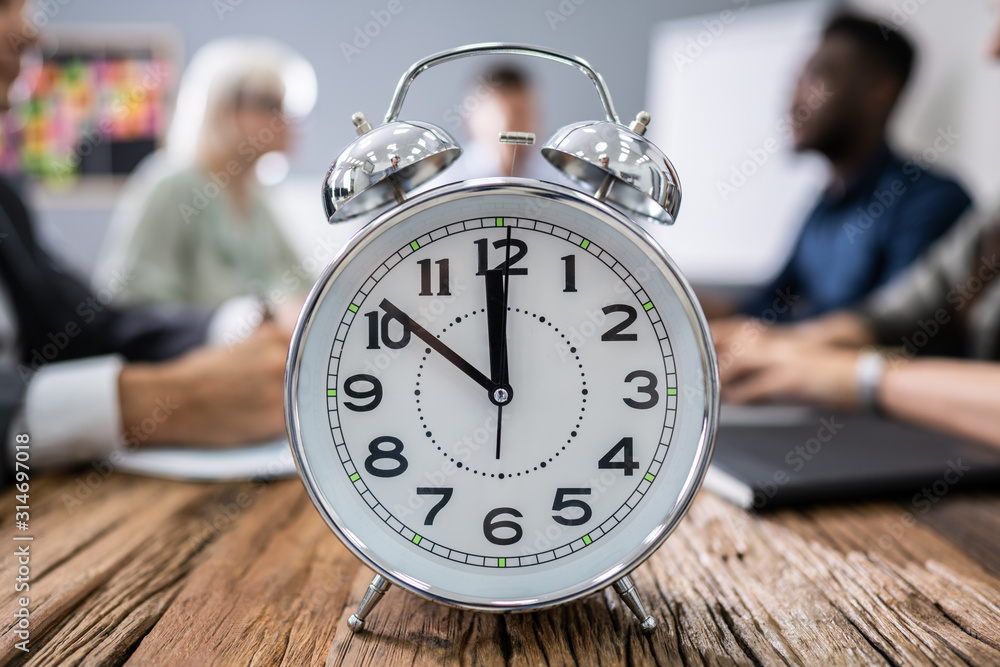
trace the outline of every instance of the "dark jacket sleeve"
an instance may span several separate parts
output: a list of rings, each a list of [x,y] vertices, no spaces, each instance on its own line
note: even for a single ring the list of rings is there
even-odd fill
[[[882,279],[876,287],[886,283],[901,273],[948,231],[961,216],[968,211],[972,203],[971,198],[957,182],[930,175],[924,175],[929,182],[926,187],[916,189],[901,203],[893,224],[885,229]]]
[[[793,317],[793,311],[790,305],[780,305],[777,309],[774,304],[784,304],[790,300],[788,296],[794,296],[801,292],[794,265],[794,253],[789,258],[779,274],[767,284],[757,289],[740,307],[740,312],[748,317],[757,318],[764,318],[772,321],[790,321]]]
[[[978,249],[985,235],[998,228],[1000,218],[972,212],[958,223],[911,266],[891,282],[877,290],[860,305],[858,311],[874,334],[879,344],[907,348],[912,354],[928,354],[952,356],[967,355],[963,316],[969,300],[962,288],[976,271],[979,258]]]
[[[28,383],[35,372],[49,363],[116,353],[132,361],[157,361],[173,357],[205,341],[212,311],[178,306],[164,306],[120,311],[107,305],[110,298],[105,294],[93,294],[82,282],[71,275],[41,247],[35,236],[29,214],[18,196],[7,183],[0,181],[0,280],[9,293],[18,332],[20,359],[15,369],[0,370],[0,438],[7,442],[13,417],[23,402]]]

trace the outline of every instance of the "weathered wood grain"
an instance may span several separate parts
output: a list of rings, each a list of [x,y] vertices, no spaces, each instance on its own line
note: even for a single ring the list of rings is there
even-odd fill
[[[163,655],[170,655],[181,664],[197,664],[286,665],[319,664],[333,638],[354,574],[361,565],[341,546],[319,518],[297,479],[259,488],[252,503],[233,520],[234,526],[211,545],[204,561],[186,579],[169,608],[130,657],[129,664],[160,664]]]
[[[76,473],[33,481],[32,652],[26,656],[14,648],[12,586],[0,587],[0,661],[6,664],[197,665],[412,665],[879,664],[1000,664],[1000,495],[951,495],[923,514],[890,502],[751,515],[703,492],[673,537],[632,576],[660,626],[647,637],[615,594],[608,590],[554,609],[525,614],[496,615],[451,609],[393,587],[368,619],[368,631],[354,636],[345,624],[373,576],[328,531],[297,480],[268,484],[195,485],[112,474],[86,493]],[[9,553],[0,560],[0,577],[11,582],[17,565]],[[13,534],[11,512],[0,518],[5,535]],[[10,508],[14,494],[8,490],[0,498]]]
[[[124,564],[134,561],[143,544],[154,536],[160,526],[187,504],[206,494],[206,489],[197,487],[176,488],[169,494],[157,493],[156,484],[146,485],[134,483],[106,484],[97,491],[107,493],[93,497],[93,512],[88,505],[71,515],[56,509],[49,514],[35,513],[32,523],[31,587],[30,591],[32,636],[37,640],[43,639],[52,626],[82,605],[119,573]],[[14,647],[17,639],[9,630],[15,601],[12,593],[0,606],[5,631],[0,636],[0,659],[7,661],[22,656]],[[113,487],[121,493],[113,503],[106,501]],[[11,572],[15,563],[12,558],[4,563],[3,572]],[[133,511],[137,507],[143,508],[143,512]],[[13,588],[4,586],[5,593]]]
[[[935,505],[925,514],[916,513],[919,521],[931,527],[938,533],[945,537],[995,576],[1000,577],[1000,515],[995,506],[988,502],[983,502],[983,496],[966,495],[952,498],[948,502]]]

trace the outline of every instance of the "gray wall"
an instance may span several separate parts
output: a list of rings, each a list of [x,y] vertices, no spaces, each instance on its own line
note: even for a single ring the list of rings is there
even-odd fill
[[[397,79],[413,61],[434,52],[467,43],[486,41],[512,41],[539,44],[576,54],[590,61],[608,82],[621,116],[631,118],[644,104],[650,26],[661,20],[743,6],[748,0],[639,0],[628,2],[604,0],[510,0],[490,3],[455,0],[373,0],[365,2],[324,2],[309,0],[71,0],[51,19],[53,24],[118,23],[165,23],[174,25],[183,37],[186,59],[201,46],[217,37],[247,34],[267,35],[294,46],[317,67],[320,94],[313,114],[302,127],[299,148],[292,165],[293,174],[320,176],[334,155],[354,137],[350,114],[362,109],[374,120],[383,116]],[[448,109],[462,100],[483,59],[446,65],[419,77],[404,107],[404,117],[429,120],[461,133]],[[587,78],[558,64],[540,63],[535,71],[543,87],[545,110],[543,134],[567,122],[601,117],[601,108]],[[394,1],[402,9],[348,64],[340,43],[352,44],[358,30],[373,21],[372,12],[385,10]],[[775,0],[754,0],[755,5]]]

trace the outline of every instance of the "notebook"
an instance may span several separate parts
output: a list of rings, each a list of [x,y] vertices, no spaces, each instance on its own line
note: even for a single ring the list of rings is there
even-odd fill
[[[895,497],[912,505],[914,512],[923,513],[950,492],[1000,487],[1000,449],[872,415],[837,415],[803,407],[783,406],[747,407],[726,405],[722,410],[714,455],[703,486],[744,508],[760,511],[802,504]]]

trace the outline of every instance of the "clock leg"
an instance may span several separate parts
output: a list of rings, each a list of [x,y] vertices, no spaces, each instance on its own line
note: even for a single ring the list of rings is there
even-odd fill
[[[641,622],[641,627],[644,632],[648,633],[653,631],[656,626],[656,620],[652,616],[647,614],[632,581],[629,576],[625,576],[614,582],[614,587],[626,605]]]
[[[380,575],[376,574],[368,588],[356,612],[349,617],[348,624],[352,632],[358,632],[363,628],[366,617],[382,598],[385,592],[390,586],[390,582]]]

